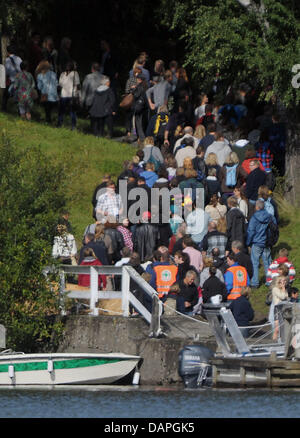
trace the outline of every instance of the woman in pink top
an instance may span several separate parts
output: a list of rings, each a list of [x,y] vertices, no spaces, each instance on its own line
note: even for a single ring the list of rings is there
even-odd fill
[[[191,237],[189,236],[184,236],[182,245],[183,247],[183,252],[188,254],[190,258],[190,265],[191,265],[198,271],[196,272],[201,272],[203,268],[203,262],[202,253],[194,247],[194,243]]]

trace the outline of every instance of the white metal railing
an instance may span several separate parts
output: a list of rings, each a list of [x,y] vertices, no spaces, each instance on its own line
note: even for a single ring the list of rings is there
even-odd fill
[[[115,267],[113,266],[86,266],[60,265],[60,291],[63,306],[63,296],[76,299],[88,299],[90,302],[90,315],[97,316],[99,312],[97,305],[98,299],[115,299],[117,298],[122,300],[122,315],[129,318],[129,305],[132,304],[137,311],[150,325],[150,336],[157,337],[162,334],[160,326],[160,316],[162,312],[162,304],[158,297],[157,292],[130,266]],[[67,274],[90,274],[90,284],[89,291],[85,288],[84,290],[76,289],[66,290],[66,283],[65,279]],[[98,275],[121,276],[121,291],[98,290]],[[146,308],[135,296],[130,290],[130,279],[134,280],[142,289],[152,300],[152,314]]]

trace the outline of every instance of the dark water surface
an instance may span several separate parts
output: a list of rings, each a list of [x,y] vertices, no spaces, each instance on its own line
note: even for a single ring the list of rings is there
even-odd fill
[[[222,390],[202,389],[198,390],[146,387],[87,387],[83,387],[61,387],[37,389],[33,388],[1,388],[0,393],[1,406],[0,413],[0,418],[148,418],[279,418],[300,418],[300,390]]]

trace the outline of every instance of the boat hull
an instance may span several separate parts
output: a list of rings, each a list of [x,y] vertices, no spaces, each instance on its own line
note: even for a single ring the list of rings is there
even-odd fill
[[[90,354],[73,354],[59,354],[5,355],[0,358],[0,386],[15,385],[78,385],[113,384],[124,378],[132,373],[141,361],[141,357],[118,354],[108,354],[104,355]]]

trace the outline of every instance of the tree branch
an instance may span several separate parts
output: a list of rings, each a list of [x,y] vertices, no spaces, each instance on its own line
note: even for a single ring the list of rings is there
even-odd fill
[[[258,5],[254,2],[251,0],[237,0],[238,3],[246,9],[251,12],[254,12],[257,17],[258,21],[262,27],[263,37],[266,42],[265,34],[265,31],[269,29],[269,23],[264,16],[266,9],[263,0],[260,1],[260,5]]]

